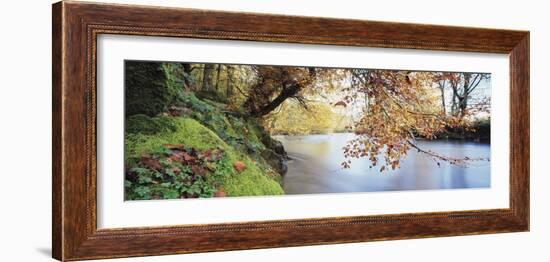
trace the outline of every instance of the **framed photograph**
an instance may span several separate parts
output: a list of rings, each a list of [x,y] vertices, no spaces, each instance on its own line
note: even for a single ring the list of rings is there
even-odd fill
[[[64,1],[53,5],[53,257],[61,261],[215,251],[525,231],[529,229],[529,32],[523,31],[273,15]]]

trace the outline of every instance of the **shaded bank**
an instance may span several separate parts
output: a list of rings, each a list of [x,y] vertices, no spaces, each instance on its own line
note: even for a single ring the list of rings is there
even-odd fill
[[[462,140],[469,141],[475,141],[490,142],[491,134],[491,130],[490,119],[485,119],[483,120],[479,120],[472,123],[470,128],[447,128],[446,132],[441,133],[437,134],[436,133],[437,139]]]

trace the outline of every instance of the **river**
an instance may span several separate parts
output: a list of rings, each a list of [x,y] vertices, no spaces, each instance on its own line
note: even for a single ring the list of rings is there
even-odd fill
[[[369,169],[370,162],[366,159],[353,159],[350,169],[341,169],[340,164],[344,159],[342,147],[355,136],[350,133],[338,133],[336,134],[296,136],[275,136],[275,138],[282,142],[291,160],[288,161],[288,171],[284,177],[283,188],[287,194],[341,193],[348,192],[366,192],[412,190],[450,189],[463,188],[485,188],[490,187],[490,161],[476,162],[467,167],[461,167],[441,162],[439,168],[433,160],[415,150],[411,150],[403,160],[399,169],[382,172],[377,168]],[[440,140],[436,141],[418,141],[419,145],[424,149],[431,150],[452,157],[477,157],[490,158],[490,145],[486,143]]]

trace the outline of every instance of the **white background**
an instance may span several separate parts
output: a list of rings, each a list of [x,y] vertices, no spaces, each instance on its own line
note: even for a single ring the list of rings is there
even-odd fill
[[[509,60],[506,55],[473,53],[351,47],[255,42],[136,36],[100,35],[98,39],[98,96],[98,146],[98,228],[158,226],[169,225],[251,221],[402,213],[509,208],[509,200]],[[124,84],[123,71],[125,59],[142,60],[220,62],[227,63],[323,66],[364,68],[491,72],[491,124],[493,131],[491,149],[491,187],[487,188],[444,190],[429,190],[311,195],[296,195],[261,197],[235,197],[231,198],[148,201],[123,201],[123,148]]]
[[[283,261],[287,260],[318,261],[352,260],[395,261],[402,260],[417,261],[549,261],[549,256],[545,249],[550,241],[550,213],[548,209],[550,198],[550,180],[546,165],[549,145],[548,119],[550,91],[547,87],[547,72],[550,68],[549,51],[550,29],[546,26],[548,7],[544,6],[544,1],[477,1],[461,0],[452,2],[391,0],[377,1],[308,1],[286,0],[252,1],[239,0],[225,1],[196,0],[192,1],[135,1],[131,3],[151,3],[201,8],[365,19],[531,30],[531,197],[532,201],[531,232],[523,233],[392,241],[338,245],[228,252],[128,259],[124,261],[234,261]],[[51,234],[51,101],[51,20],[50,1],[37,1],[7,1],[0,9],[2,36],[0,52],[1,77],[0,114],[0,164],[0,197],[2,212],[0,219],[1,261],[48,261],[50,256]]]

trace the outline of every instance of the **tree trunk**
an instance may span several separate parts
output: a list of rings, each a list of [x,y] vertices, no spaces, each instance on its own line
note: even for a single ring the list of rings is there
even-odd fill
[[[456,88],[457,87],[453,87],[451,110],[451,114],[454,116],[458,115],[457,114],[458,108],[458,92]]]
[[[301,90],[301,86],[298,83],[294,82],[294,83],[287,85],[277,97],[269,103],[254,110],[250,112],[252,116],[256,117],[260,117],[266,115],[277,108],[280,105],[288,98],[294,96]]]
[[[466,115],[467,111],[467,105],[470,87],[471,73],[464,73],[464,78],[463,93],[458,97],[460,98],[459,102],[460,116],[463,117]]]
[[[441,97],[442,109],[443,115],[446,115],[446,109],[445,92],[445,87],[444,83],[439,83],[439,88],[441,93]]]
[[[216,81],[214,90],[217,92],[219,91],[220,76],[222,65],[218,65],[217,68],[217,70]]]
[[[234,70],[232,66],[227,66],[227,72],[226,70],[227,77],[226,94],[227,98],[231,98],[229,97],[233,96],[233,84],[234,86],[233,80],[234,82],[233,76]]]
[[[303,80],[297,80],[293,77],[285,76],[286,72],[277,76],[282,78],[272,81],[263,81],[257,84],[258,85],[252,89],[255,90],[267,89],[272,91],[265,93],[260,93],[260,96],[252,94],[248,97],[247,101],[244,103],[244,107],[247,108],[251,116],[258,117],[265,116],[275,109],[287,99],[293,97],[297,97],[298,93],[304,88],[310,85],[314,81],[316,74],[315,68],[307,68],[308,73]],[[277,88],[273,88],[265,85],[271,85],[274,83],[280,83],[280,90]],[[275,91],[280,93],[271,101],[267,99],[276,94]],[[268,75],[266,77],[273,77]]]
[[[460,105],[460,116],[463,117],[467,114],[468,97],[468,95],[465,95],[462,99]]]
[[[213,77],[215,66],[214,64],[205,64],[204,66],[203,73],[202,90],[200,91],[206,92],[210,92],[214,91],[213,86]]]
[[[184,84],[184,90],[188,91],[191,90],[192,90],[191,84],[189,78],[192,72],[192,69],[190,64],[185,63],[184,65],[183,63],[183,67],[185,75],[183,76]]]
[[[443,115],[446,115],[446,108],[445,97],[445,93],[443,88],[441,88],[441,97],[442,107]]]

